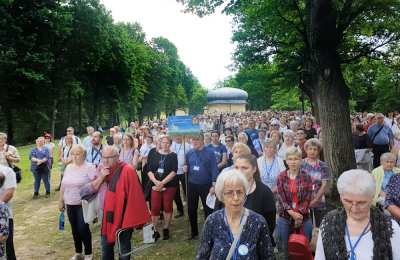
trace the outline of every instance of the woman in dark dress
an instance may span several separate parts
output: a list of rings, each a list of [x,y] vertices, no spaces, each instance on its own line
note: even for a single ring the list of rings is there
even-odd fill
[[[149,154],[148,161],[148,176],[152,186],[151,189],[151,211],[152,219],[155,229],[154,238],[159,239],[160,235],[156,228],[160,215],[161,208],[164,212],[163,239],[165,240],[169,239],[169,228],[173,211],[173,201],[178,184],[176,174],[178,166],[177,155],[170,151],[170,139],[166,136],[162,136],[160,139],[160,149],[156,150]]]

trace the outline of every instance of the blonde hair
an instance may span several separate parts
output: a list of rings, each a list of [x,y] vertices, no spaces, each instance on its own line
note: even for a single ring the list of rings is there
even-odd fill
[[[85,145],[79,144],[75,144],[71,146],[70,154],[72,154],[76,152],[82,155],[83,158],[86,158],[87,152],[85,147],[83,146]]]

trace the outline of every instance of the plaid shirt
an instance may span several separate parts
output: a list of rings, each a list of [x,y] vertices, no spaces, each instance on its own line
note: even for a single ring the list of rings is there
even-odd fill
[[[279,216],[287,219],[291,219],[290,215],[286,212],[289,210],[294,210],[302,214],[306,219],[309,214],[309,204],[311,200],[312,196],[312,180],[309,175],[302,171],[297,176],[295,180],[297,189],[298,204],[295,210],[292,206],[292,194],[290,190],[289,184],[289,180],[288,171],[284,171],[279,175],[277,180],[278,202],[278,210]]]

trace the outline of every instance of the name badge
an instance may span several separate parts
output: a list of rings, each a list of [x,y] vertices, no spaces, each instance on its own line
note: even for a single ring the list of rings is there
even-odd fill
[[[295,209],[296,207],[296,203],[294,201],[292,204],[292,208]]]
[[[241,245],[240,245],[238,249],[238,253],[242,256],[246,256],[248,254],[249,250],[247,246],[243,244]]]
[[[200,167],[198,166],[194,166],[193,169],[195,171],[199,171],[200,169]]]
[[[162,168],[158,168],[157,172],[161,174],[165,173],[164,172],[164,169]]]

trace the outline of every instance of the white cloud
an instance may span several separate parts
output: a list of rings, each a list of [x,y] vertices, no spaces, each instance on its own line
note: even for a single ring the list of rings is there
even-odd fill
[[[212,15],[200,18],[193,14],[187,13],[183,13],[183,6],[174,0],[101,0],[108,10],[110,10],[115,21],[120,22],[138,22],[143,27],[148,39],[155,37],[162,36],[174,43],[178,50],[179,55],[182,61],[191,69],[193,73],[204,87],[211,88],[219,81],[232,74],[232,73],[227,67],[232,64],[232,54],[234,49],[234,45],[231,41],[232,32],[231,25],[231,18],[220,13],[216,13]]]

